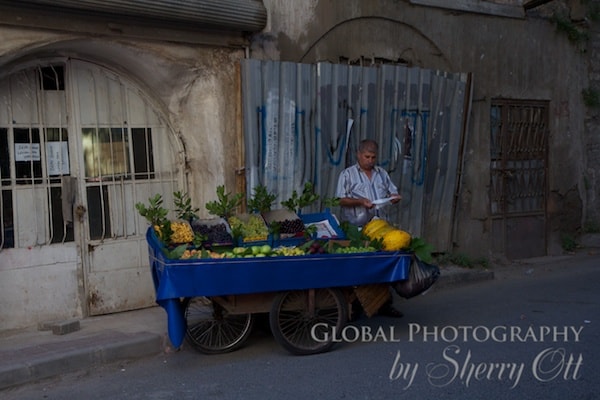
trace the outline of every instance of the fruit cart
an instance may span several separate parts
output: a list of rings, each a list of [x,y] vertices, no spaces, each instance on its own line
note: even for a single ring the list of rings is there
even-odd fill
[[[284,348],[294,354],[314,354],[329,350],[333,344],[331,332],[340,331],[348,320],[352,301],[359,300],[369,317],[389,298],[389,283],[407,279],[412,253],[404,252],[379,252],[344,254],[319,254],[254,258],[188,259],[168,259],[163,251],[164,245],[157,237],[153,229],[149,228],[146,235],[149,248],[150,264],[157,302],[167,313],[169,338],[174,348],[179,348],[185,338],[197,350],[210,354],[227,352],[239,348],[249,336],[256,313],[268,313],[270,326],[275,340]]]

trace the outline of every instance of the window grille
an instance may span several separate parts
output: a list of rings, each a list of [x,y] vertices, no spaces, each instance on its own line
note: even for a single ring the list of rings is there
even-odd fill
[[[531,101],[497,100],[492,103],[491,114],[491,207],[492,215],[532,213],[543,213],[545,209],[547,157],[548,102]]]
[[[91,241],[141,235],[146,223],[134,211],[135,202],[143,202],[156,193],[163,193],[167,204],[178,183],[180,170],[166,124],[141,92],[118,76],[92,64],[68,61],[24,70],[0,81],[0,225],[0,248],[25,247],[75,241],[74,219],[81,217],[65,205],[65,198],[70,198],[75,193],[82,198],[76,202],[86,204],[87,236]]]

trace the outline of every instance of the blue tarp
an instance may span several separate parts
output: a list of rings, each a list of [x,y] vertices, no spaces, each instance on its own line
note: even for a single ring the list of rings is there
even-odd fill
[[[407,252],[384,252],[265,257],[259,258],[187,259],[168,259],[163,252],[164,247],[150,226],[146,236],[149,247],[150,263],[156,294],[156,302],[165,309],[168,315],[169,335],[172,344],[176,347],[180,346],[185,335],[185,320],[180,299],[189,297],[204,296],[236,295],[316,288],[345,287],[377,283],[395,282],[407,279],[412,254]]]

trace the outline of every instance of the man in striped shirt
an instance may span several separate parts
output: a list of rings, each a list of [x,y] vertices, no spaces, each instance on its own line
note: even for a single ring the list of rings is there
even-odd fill
[[[339,176],[336,193],[336,197],[340,199],[339,203],[341,207],[341,220],[357,226],[363,226],[374,217],[386,219],[385,207],[380,208],[372,202],[383,199],[388,199],[394,205],[402,199],[386,170],[376,165],[378,146],[377,141],[366,139],[360,142],[357,153],[357,163],[343,170]],[[377,311],[381,315],[398,318],[404,315],[393,307],[393,299],[391,298]],[[360,304],[352,304],[356,309],[355,313],[360,314]]]
[[[401,199],[397,189],[386,170],[376,165],[378,146],[377,141],[366,139],[360,142],[357,153],[357,163],[342,171],[338,180],[336,195],[340,200],[341,212],[341,220],[359,226],[363,226],[375,216],[387,220],[386,208],[376,206],[373,201],[384,199],[389,199],[392,204],[398,203]]]

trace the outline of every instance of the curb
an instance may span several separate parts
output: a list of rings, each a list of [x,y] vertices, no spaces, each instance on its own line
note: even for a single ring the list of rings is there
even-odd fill
[[[145,332],[126,334],[118,332],[108,332],[86,338],[71,341],[67,344],[57,343],[30,347],[2,353],[2,358],[8,357],[12,360],[11,365],[0,369],[0,390],[59,375],[65,373],[86,370],[96,365],[128,359],[139,358],[157,354],[162,351],[163,339],[161,335]]]

